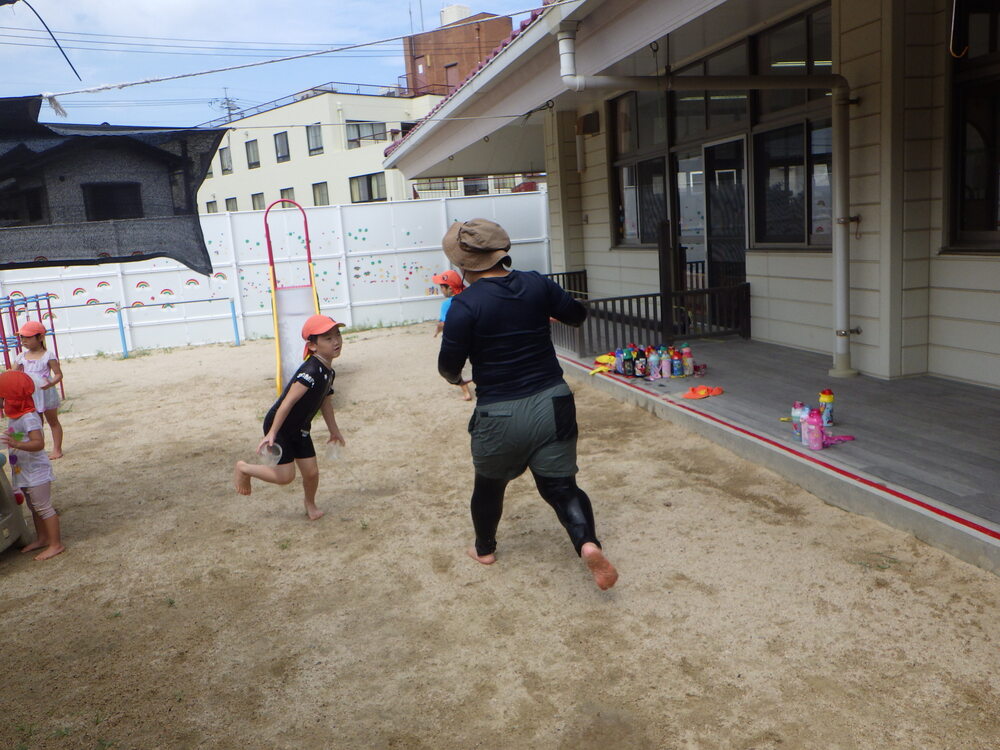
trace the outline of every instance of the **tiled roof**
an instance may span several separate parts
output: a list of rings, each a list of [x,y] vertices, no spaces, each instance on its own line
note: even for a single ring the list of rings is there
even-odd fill
[[[435,106],[429,113],[415,124],[404,137],[390,144],[384,151],[384,157],[388,157],[453,97],[492,60],[497,56],[544,13],[545,7],[556,0],[543,0],[542,7],[532,11],[528,19],[522,21],[518,27],[514,29],[510,35],[499,43],[484,60],[480,61],[476,66],[457,87],[439,102]]]

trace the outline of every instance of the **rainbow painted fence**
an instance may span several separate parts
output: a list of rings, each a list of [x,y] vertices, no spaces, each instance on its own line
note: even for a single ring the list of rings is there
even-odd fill
[[[0,271],[0,296],[53,294],[51,319],[43,322],[57,330],[62,358],[97,354],[272,337],[273,327],[263,210],[202,215],[201,222],[215,273],[209,277],[199,275],[173,261],[162,259],[123,264]],[[480,216],[497,221],[510,231],[515,268],[550,272],[546,196],[540,192],[515,194],[306,208],[321,312],[354,327],[389,326],[436,318],[441,300],[430,276],[449,266],[439,243],[451,222]],[[269,218],[277,270],[292,284],[297,275],[307,278],[301,217],[296,210],[273,210]]]

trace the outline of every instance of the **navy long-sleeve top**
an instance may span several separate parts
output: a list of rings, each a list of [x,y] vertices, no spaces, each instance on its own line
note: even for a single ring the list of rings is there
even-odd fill
[[[510,271],[505,277],[482,277],[453,299],[445,321],[438,365],[440,375],[453,384],[461,383],[461,372],[466,360],[471,360],[478,404],[486,404],[526,397],[562,382],[562,373],[551,341],[550,317],[575,327],[583,323],[587,309],[555,283],[535,272]]]

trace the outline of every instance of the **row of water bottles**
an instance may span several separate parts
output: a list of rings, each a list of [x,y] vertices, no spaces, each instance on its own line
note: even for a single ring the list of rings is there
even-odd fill
[[[676,347],[672,346],[639,346],[632,344],[616,349],[614,356],[614,372],[629,377],[639,377],[654,380],[662,378],[676,378],[694,375],[696,367],[690,346],[685,342]]]
[[[833,426],[833,408],[834,396],[832,390],[825,389],[819,393],[819,408],[813,408],[799,401],[794,402],[791,411],[791,422],[793,433],[793,438],[812,450],[819,450],[826,447],[827,440],[826,429]]]

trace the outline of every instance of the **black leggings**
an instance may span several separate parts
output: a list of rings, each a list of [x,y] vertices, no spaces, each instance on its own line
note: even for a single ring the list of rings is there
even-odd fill
[[[586,493],[577,486],[574,477],[544,477],[532,472],[538,490],[543,499],[554,509],[559,520],[566,530],[578,555],[585,543],[590,542],[600,546],[595,534],[594,518],[590,500]],[[508,481],[488,478],[477,474],[471,501],[471,511],[476,537],[475,545],[478,556],[491,555],[496,549],[496,531],[502,515],[504,494]]]

